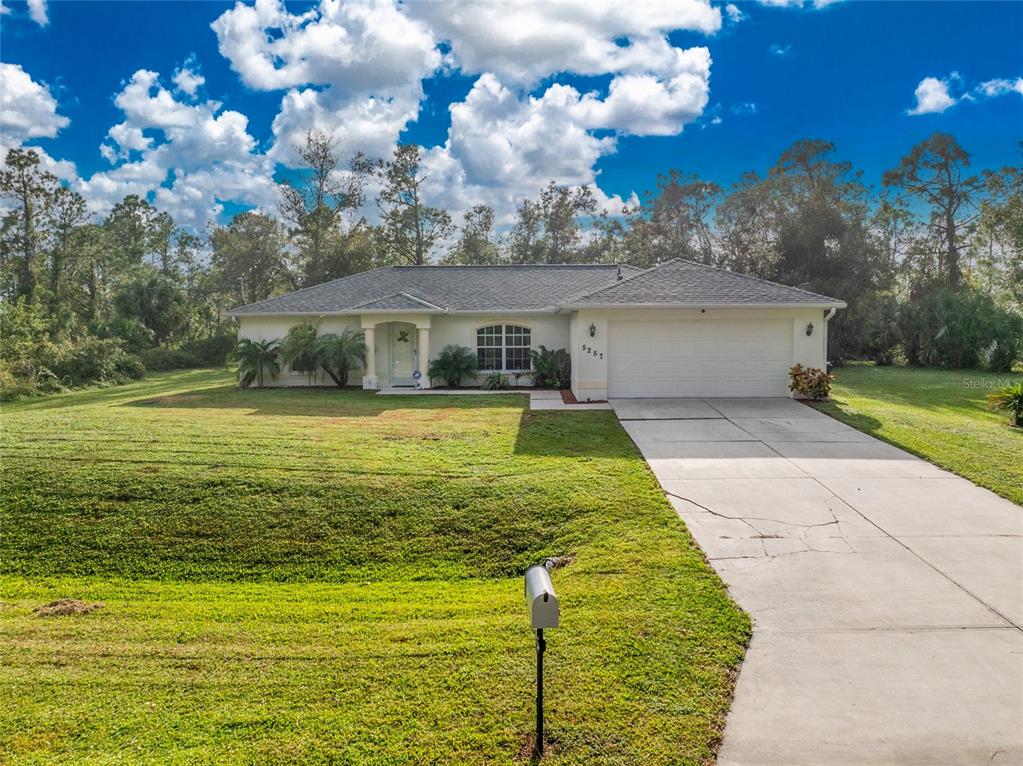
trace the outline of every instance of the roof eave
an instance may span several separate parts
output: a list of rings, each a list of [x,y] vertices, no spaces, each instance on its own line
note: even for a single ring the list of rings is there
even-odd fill
[[[681,308],[692,309],[715,308],[752,308],[765,309],[769,308],[786,309],[802,308],[823,309],[843,309],[847,307],[847,303],[840,301],[829,302],[791,302],[787,303],[773,302],[766,303],[740,302],[723,303],[719,302],[652,302],[612,303],[584,303],[566,304],[558,308],[562,310],[601,309],[662,308]]]

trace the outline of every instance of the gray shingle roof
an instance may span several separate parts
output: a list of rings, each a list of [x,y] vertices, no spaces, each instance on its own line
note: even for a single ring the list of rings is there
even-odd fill
[[[266,314],[356,312],[360,310],[409,310],[430,311],[421,301],[446,311],[553,311],[559,306],[575,298],[617,282],[618,270],[617,265],[517,265],[513,266],[404,266],[379,268],[234,309],[229,313],[235,315]],[[627,276],[640,270],[625,265],[622,272]]]
[[[677,306],[777,305],[805,305],[844,307],[845,303],[837,299],[788,286],[681,259],[674,259],[567,303],[574,306],[670,305]]]
[[[546,312],[562,307],[650,305],[692,306],[771,305],[845,306],[841,300],[676,258],[647,270],[622,266],[623,279],[619,280],[617,265],[404,266],[379,268],[234,309],[231,315],[353,313],[362,311],[481,312],[503,311]]]

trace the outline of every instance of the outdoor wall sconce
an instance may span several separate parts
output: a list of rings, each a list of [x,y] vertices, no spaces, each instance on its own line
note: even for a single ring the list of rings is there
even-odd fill
[[[589,327],[589,333],[590,337],[595,337],[596,332],[596,328],[595,324],[591,323]]]
[[[814,330],[814,326],[812,322],[807,325],[806,329],[806,333],[807,337],[812,335]]]

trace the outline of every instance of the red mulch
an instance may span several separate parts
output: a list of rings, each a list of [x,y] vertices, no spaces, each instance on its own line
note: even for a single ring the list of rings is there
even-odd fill
[[[567,405],[601,403],[606,403],[606,400],[593,400],[586,402],[581,402],[576,398],[571,389],[564,389],[560,391],[563,402]]]

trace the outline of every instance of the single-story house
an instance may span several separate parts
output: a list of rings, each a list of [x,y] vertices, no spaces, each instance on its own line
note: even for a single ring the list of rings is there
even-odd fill
[[[601,400],[609,397],[788,396],[788,369],[795,364],[824,369],[826,361],[827,323],[844,301],[676,258],[648,269],[611,265],[394,266],[378,268],[234,309],[229,314],[239,319],[239,338],[282,339],[295,324],[313,323],[321,334],[352,327],[364,331],[368,349],[366,369],[360,371],[363,388],[430,387],[428,364],[445,345],[467,346],[477,355],[481,376],[499,370],[522,384],[529,384],[530,348],[568,349],[571,357],[571,388],[578,400]],[[286,386],[331,385],[322,371],[284,370],[272,384]]]

